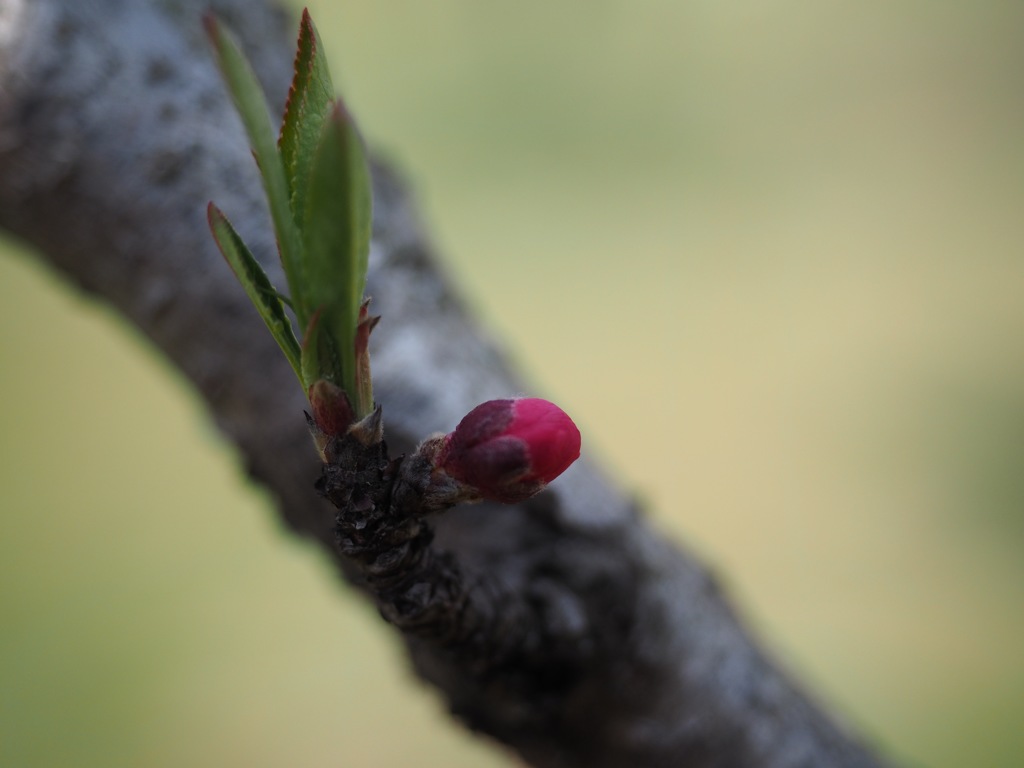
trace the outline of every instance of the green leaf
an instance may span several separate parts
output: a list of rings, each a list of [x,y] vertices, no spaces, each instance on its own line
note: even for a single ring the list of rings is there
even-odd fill
[[[333,87],[320,40],[308,12],[303,14],[295,62],[295,71],[281,131],[276,145],[260,86],[234,40],[211,16],[205,20],[220,66],[247,131],[262,175],[295,314],[304,335],[299,348],[282,304],[287,300],[275,291],[220,212],[211,213],[211,224],[220,246],[306,388],[322,379],[343,389],[361,418],[373,409],[366,344],[373,323],[368,317],[361,336],[357,339],[366,275],[372,224],[370,176],[362,142],[344,106],[333,98]]]
[[[356,329],[365,286],[372,222],[370,177],[362,141],[342,103],[338,101],[324,126],[310,171],[306,206],[301,227],[306,257],[305,271],[308,281],[310,306],[320,312],[318,327],[337,347],[330,351],[337,359],[337,366],[331,371],[322,366],[322,376],[341,386],[354,402],[357,396],[355,350]],[[357,417],[367,415],[367,403],[356,403]],[[321,352],[320,366],[328,362]]]
[[[322,377],[322,364],[320,358],[319,325],[320,313],[315,311],[303,333],[300,360],[301,377],[304,383],[304,388],[308,389],[306,382],[315,382]]]
[[[296,222],[303,222],[310,167],[326,120],[333,106],[334,90],[322,44],[307,8],[303,11],[294,66],[294,74],[289,93],[278,143],[291,197],[291,205]]]
[[[305,382],[314,382],[323,377],[321,372],[322,366],[319,354],[320,350],[318,325],[319,313],[314,314],[303,335],[300,359],[301,378],[304,383],[304,388],[308,388]]]
[[[260,265],[224,215],[214,204],[210,203],[208,207],[208,221],[213,236],[222,254],[258,311],[270,332],[284,353],[303,386],[307,388],[300,365],[300,349],[282,301]]]
[[[204,20],[207,32],[215,51],[218,63],[248,135],[261,173],[275,229],[281,259],[300,326],[307,322],[311,310],[305,295],[305,277],[302,271],[303,262],[300,238],[290,204],[288,187],[281,158],[277,148],[267,105],[255,74],[233,38],[212,15],[207,15]]]
[[[342,364],[336,340],[332,337],[322,322],[322,312],[316,311],[313,315],[304,333],[301,348],[300,367],[307,390],[311,383],[323,379],[330,381],[339,380],[336,386],[340,387]]]

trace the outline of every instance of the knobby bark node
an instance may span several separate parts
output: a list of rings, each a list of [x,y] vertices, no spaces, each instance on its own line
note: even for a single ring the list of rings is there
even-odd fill
[[[267,0],[0,0],[0,226],[32,246],[45,262],[132,322],[195,385],[254,477],[271,491],[283,520],[323,548],[350,580],[371,596],[406,642],[415,672],[436,686],[456,716],[542,767],[872,766],[878,758],[766,656],[735,615],[705,566],[652,529],[628,498],[587,455],[542,494],[521,504],[457,507],[436,516],[416,514],[396,481],[403,470],[382,448],[336,456],[321,469],[302,419],[304,392],[214,247],[205,225],[205,203],[214,198],[247,240],[275,283],[282,284],[269,220],[247,143],[206,48],[199,19],[209,5],[237,30],[277,111],[284,105],[296,24]],[[386,441],[397,454],[410,452],[426,435],[450,429],[477,403],[529,390],[469,312],[432,252],[400,179],[379,164],[374,169],[375,217],[368,290],[384,320],[371,343],[375,395],[387,417]],[[338,507],[329,506],[312,487],[320,471],[320,491]]]
[[[564,563],[538,541],[524,581],[528,590],[510,589],[497,570],[470,572],[449,552],[433,547],[433,522],[442,511],[425,501],[415,478],[425,470],[417,464],[420,453],[391,459],[384,441],[368,443],[348,435],[332,440],[317,488],[337,509],[336,530],[340,551],[356,565],[355,579],[373,596],[383,617],[402,631],[410,640],[432,643],[436,651],[457,659],[479,688],[500,687],[508,698],[515,696],[532,720],[555,714],[537,704],[560,699],[599,658],[602,645],[616,647],[607,635],[595,636],[593,612],[618,611],[623,632],[630,614],[621,607],[632,603],[617,592],[599,605],[587,605],[564,586],[564,575],[551,569],[551,563]],[[618,578],[616,584],[633,585],[634,578]],[[605,631],[609,625],[606,615],[596,625]],[[559,540],[553,532],[546,541]]]

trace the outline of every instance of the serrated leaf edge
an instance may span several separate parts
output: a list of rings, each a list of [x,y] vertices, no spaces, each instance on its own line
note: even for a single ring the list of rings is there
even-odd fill
[[[305,291],[305,280],[301,239],[291,207],[289,189],[264,94],[255,74],[232,34],[221,25],[213,15],[204,16],[204,24],[216,55],[217,62],[248,136],[259,168],[272,218],[282,263],[295,311],[301,325],[307,321],[310,310]]]

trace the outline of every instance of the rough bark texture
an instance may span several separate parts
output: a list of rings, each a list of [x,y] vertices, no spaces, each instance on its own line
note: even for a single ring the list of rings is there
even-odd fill
[[[223,430],[238,445],[254,477],[274,492],[281,514],[297,532],[317,540],[379,601],[380,592],[338,544],[333,510],[313,490],[319,467],[302,415],[304,400],[283,358],[215,249],[203,220],[206,202],[215,199],[253,246],[275,281],[280,278],[261,189],[242,131],[212,65],[199,24],[206,0],[0,0],[0,225],[36,248],[40,256],[86,290],[119,309],[197,385]],[[652,531],[627,498],[585,456],[551,490],[515,508],[457,508],[412,533],[431,564],[414,580],[423,594],[453,588],[472,600],[481,623],[471,635],[416,631],[393,612],[383,611],[405,637],[416,672],[437,686],[459,719],[509,744],[535,766],[871,766],[879,762],[769,661],[738,622],[705,567]],[[394,452],[407,451],[430,432],[449,430],[475,403],[524,390],[498,349],[466,313],[434,259],[399,181],[385,169],[375,168],[375,229],[368,290],[386,321],[374,335],[374,392],[384,408],[387,441]],[[277,108],[282,106],[290,73],[295,20],[273,5],[253,0],[219,0],[211,5],[243,40]]]

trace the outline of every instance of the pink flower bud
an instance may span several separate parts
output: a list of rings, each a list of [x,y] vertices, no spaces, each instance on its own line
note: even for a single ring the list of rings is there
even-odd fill
[[[508,503],[521,501],[535,494],[564,471],[579,457],[581,441],[579,430],[567,414],[555,405],[543,399],[526,398],[488,401],[476,407],[465,416],[454,431],[445,436],[437,458],[437,465],[453,478],[474,489],[480,497]]]

